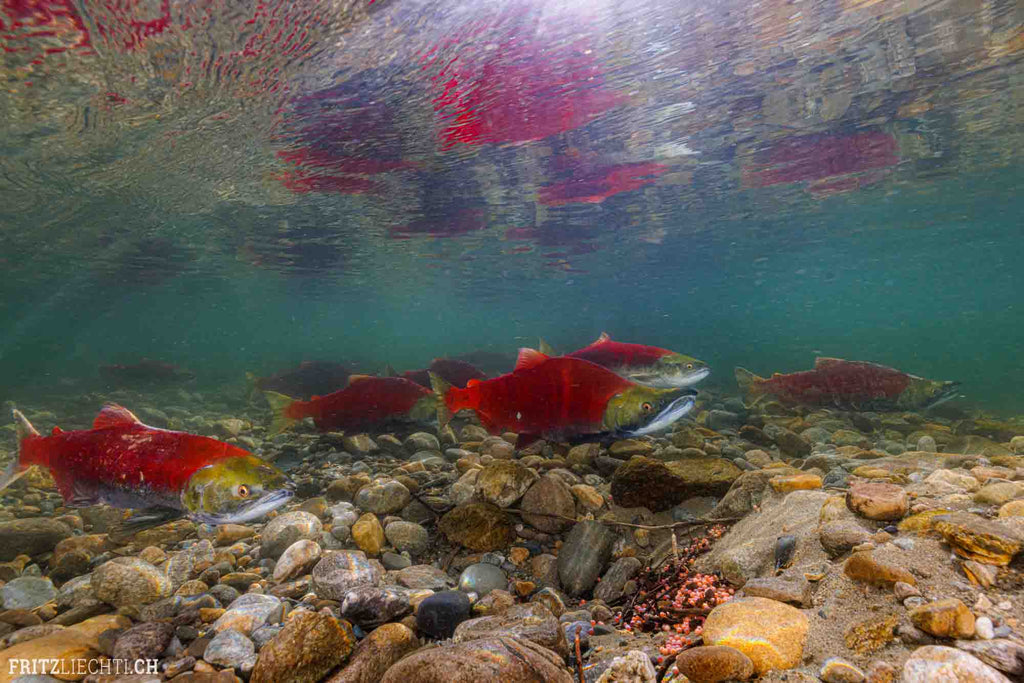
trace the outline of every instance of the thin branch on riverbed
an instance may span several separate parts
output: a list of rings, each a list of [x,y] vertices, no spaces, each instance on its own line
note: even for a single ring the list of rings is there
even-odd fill
[[[685,521],[662,525],[650,525],[638,524],[602,519],[589,520],[609,525],[653,531],[708,526],[723,523],[731,523],[744,519],[741,517],[732,517],[693,521]],[[508,508],[503,511],[515,514],[555,518],[567,521],[575,522],[584,521],[575,518],[553,513],[529,512],[518,509]]]

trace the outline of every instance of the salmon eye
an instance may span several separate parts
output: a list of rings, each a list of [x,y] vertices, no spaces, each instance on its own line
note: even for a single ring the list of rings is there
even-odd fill
[[[238,486],[237,491],[237,496],[240,498],[247,498],[250,494],[250,488],[246,485],[243,484]]]
[[[695,366],[691,363],[686,364],[686,368],[692,370],[694,367]]]
[[[641,409],[644,413],[648,413],[652,411],[653,407],[651,403],[649,402],[645,402],[641,404]]]

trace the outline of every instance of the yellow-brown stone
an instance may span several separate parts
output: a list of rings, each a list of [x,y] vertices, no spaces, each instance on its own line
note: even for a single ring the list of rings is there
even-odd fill
[[[934,521],[934,528],[959,556],[985,564],[1001,566],[1008,565],[1014,556],[1024,548],[1024,541],[1015,530],[996,521],[987,520],[971,513],[959,512],[937,517]]]
[[[798,490],[820,489],[822,486],[822,481],[819,476],[810,474],[801,474],[799,475],[785,475],[772,477],[769,482],[773,489],[779,493],[787,493]]]
[[[975,630],[975,617],[962,601],[955,598],[948,598],[921,605],[910,610],[909,617],[916,627],[933,636],[945,638],[970,638],[974,636]]]
[[[870,618],[862,622],[857,623],[848,628],[844,636],[844,642],[847,648],[861,654],[866,654],[883,648],[895,639],[895,630],[899,622],[898,616],[894,614],[888,614]]]
[[[704,624],[703,637],[707,644],[733,647],[749,657],[753,664],[755,673],[760,676],[771,670],[794,668],[800,664],[807,637],[809,623],[807,617],[799,610],[789,605],[766,598],[753,597],[732,600],[716,607],[708,616]]]
[[[96,637],[75,629],[68,628],[15,645],[0,652],[0,680],[11,680],[14,676],[10,673],[17,670],[11,666],[20,666],[19,662],[35,663],[41,666],[45,660],[47,671],[38,670],[34,673],[48,673],[59,680],[70,681],[82,680],[89,672],[87,661],[99,657]]]
[[[883,562],[873,557],[873,553],[869,550],[854,552],[844,565],[844,574],[853,580],[877,586],[890,588],[900,581],[916,586],[916,578],[906,570],[900,567]]]
[[[998,513],[998,517],[1002,518],[1011,517],[1020,517],[1024,516],[1024,500],[1014,500],[1006,503],[1002,505]]]
[[[887,483],[866,483],[852,485],[847,493],[846,502],[850,510],[861,516],[872,520],[887,521],[900,519],[906,515],[909,507],[909,498],[905,491],[898,485]]]
[[[938,509],[934,510],[929,510],[914,514],[903,519],[898,525],[899,532],[911,532],[924,533],[932,530],[936,518],[941,516],[950,514],[951,511],[947,509]]]
[[[365,513],[351,527],[352,536],[357,546],[369,556],[379,556],[385,543],[385,533],[376,515],[372,513]]]

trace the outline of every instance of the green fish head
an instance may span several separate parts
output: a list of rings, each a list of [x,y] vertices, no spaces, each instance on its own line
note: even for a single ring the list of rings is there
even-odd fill
[[[294,494],[294,484],[281,470],[253,455],[245,455],[220,460],[198,470],[191,476],[182,494],[182,503],[194,520],[209,524],[242,523],[260,518],[290,500]]]
[[[619,436],[639,436],[659,431],[666,428],[689,412],[695,405],[696,390],[686,388],[660,388],[636,385],[612,397],[609,401],[604,412],[603,423],[604,430]]]
[[[678,388],[691,386],[706,378],[711,371],[706,363],[692,357],[676,353],[672,353],[661,357],[651,365],[640,368],[634,368],[628,373],[629,379],[650,387],[663,388]]]
[[[931,408],[954,398],[958,395],[960,383],[955,381],[939,381],[913,377],[911,381],[900,395],[897,401],[898,406],[905,409],[924,408]]]

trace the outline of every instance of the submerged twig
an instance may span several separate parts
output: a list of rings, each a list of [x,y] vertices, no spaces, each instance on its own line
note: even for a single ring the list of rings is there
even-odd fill
[[[575,654],[579,679],[579,683],[585,683],[581,651],[580,637],[579,630],[576,630],[574,639],[575,641]]]
[[[646,525],[600,519],[590,520],[609,525],[653,531],[706,526],[712,526],[718,524],[740,521],[743,517],[733,517],[702,520],[677,522],[663,525]],[[504,511],[520,515],[548,517],[574,522],[582,521],[575,518],[554,513],[528,512],[519,509],[508,508]]]

